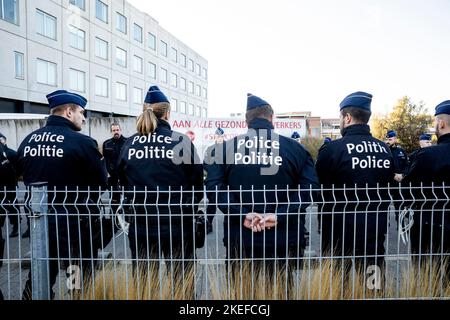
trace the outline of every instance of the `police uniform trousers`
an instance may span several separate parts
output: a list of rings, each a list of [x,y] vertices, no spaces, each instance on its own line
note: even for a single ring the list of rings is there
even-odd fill
[[[182,224],[180,218],[173,217],[170,219],[166,216],[155,217],[155,216],[145,218],[141,216],[131,219],[129,233],[128,235],[134,268],[139,267],[140,269],[147,270],[147,264],[152,264],[157,269],[160,261],[164,258],[167,268],[167,272],[182,272],[181,267],[185,271],[192,267],[195,253],[193,234],[193,217],[184,218]]]
[[[350,259],[361,266],[365,266],[376,265],[380,267],[384,267],[384,257],[385,253],[384,244],[387,231],[387,225],[388,209],[387,205],[369,205],[349,206],[345,207],[339,206],[335,207],[326,205],[322,207],[319,222],[319,227],[321,231],[322,256],[337,259]]]
[[[292,223],[290,229],[286,231],[286,224],[280,223],[274,228],[266,229],[261,232],[255,232],[230,221],[230,229],[225,217],[224,230],[224,244],[226,248],[227,265],[235,266],[239,267],[240,264],[251,264],[255,267],[261,269],[263,268],[269,272],[284,270],[288,269],[291,270],[302,267],[302,259],[305,246],[304,230],[299,231],[295,227],[297,224]]]
[[[49,247],[49,277],[51,298],[55,297],[52,289],[61,268],[67,271],[68,266],[76,266],[80,268],[81,276],[81,286],[83,286],[85,277],[91,277],[94,271],[95,261],[97,257],[97,249],[92,245],[91,237],[96,231],[92,229],[92,218],[90,223],[87,217],[78,217],[76,209],[69,209],[64,213],[60,210],[55,210],[60,213],[50,213],[48,217]],[[25,287],[22,298],[28,300],[32,298],[31,271],[30,272]]]

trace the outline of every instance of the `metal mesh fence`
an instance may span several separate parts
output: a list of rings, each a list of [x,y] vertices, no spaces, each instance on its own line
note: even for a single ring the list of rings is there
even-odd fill
[[[420,298],[443,299],[450,297],[450,277],[448,265],[450,246],[450,225],[448,214],[450,189],[444,185],[412,186],[344,186],[306,190],[284,187],[243,190],[184,190],[176,189],[104,191],[100,190],[54,190],[41,184],[26,189],[2,190],[0,197],[0,224],[2,232],[0,251],[0,289],[5,299],[230,299],[416,299]],[[16,227],[19,236],[10,237]],[[28,228],[31,238],[22,236]]]

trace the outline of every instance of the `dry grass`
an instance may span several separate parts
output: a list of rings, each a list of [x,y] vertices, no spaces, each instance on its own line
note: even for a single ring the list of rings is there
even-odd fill
[[[404,298],[410,299],[419,298],[450,298],[450,286],[448,270],[448,258],[443,261],[423,259],[420,264],[420,271],[418,261],[406,262],[398,274],[398,282],[396,278],[397,272],[383,273],[380,290],[370,290],[367,283],[372,283],[359,267],[352,268],[350,262],[343,265],[340,260],[325,260],[307,263],[301,271],[279,269],[274,272],[247,262],[227,268],[223,266],[197,266],[197,278],[202,270],[207,272],[209,294],[204,291],[196,298],[220,300],[272,300],[298,299],[303,300],[379,299]],[[183,274],[181,268],[170,273],[153,265],[139,269],[139,273],[132,273],[132,266],[118,266],[108,265],[105,269],[99,270],[94,278],[87,281],[82,299],[95,300],[125,299],[132,300],[174,300],[194,299],[195,275],[193,268],[186,269]],[[197,289],[206,285],[203,277],[197,284]]]
[[[182,300],[194,298],[194,282],[195,274],[193,268],[189,267],[185,268],[174,267],[174,269],[166,272],[165,268],[159,267],[159,263],[151,263],[147,265],[142,265],[134,271],[132,265],[116,265],[109,263],[105,268],[97,271],[95,276],[86,280],[83,294],[78,297],[84,300]]]

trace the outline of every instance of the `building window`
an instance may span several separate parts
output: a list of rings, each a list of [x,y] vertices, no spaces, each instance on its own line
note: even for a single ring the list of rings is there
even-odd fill
[[[181,113],[186,114],[186,102],[184,101],[180,101],[179,106],[179,111],[177,112]]]
[[[191,112],[190,111],[194,109],[194,105],[190,103],[189,104],[188,109],[185,108],[185,111],[183,113],[191,115]]]
[[[170,105],[171,105],[171,109],[178,112],[178,103],[177,99],[173,98],[169,99],[171,100]]]
[[[189,71],[194,72],[194,61],[191,59],[189,59],[189,62],[188,67]]]
[[[201,97],[201,89],[200,85],[196,85],[195,90],[195,92],[196,96]]]
[[[203,118],[207,118],[207,108],[203,108],[203,112],[202,116]]]
[[[143,32],[142,27],[138,25],[135,22],[134,27],[134,40],[135,40],[140,43],[144,42],[143,41]]]
[[[156,79],[156,65],[153,63],[149,62],[149,76],[154,79]]]
[[[15,60],[15,78],[23,80],[24,78],[24,53],[14,52]]]
[[[125,68],[127,67],[127,52],[124,50],[118,47],[116,47],[116,64]]]
[[[202,88],[202,97],[205,99],[207,99],[207,89],[206,88]]]
[[[142,74],[143,72],[143,59],[137,56],[134,56],[133,63],[133,71]]]
[[[196,108],[196,114],[194,114],[198,117],[201,117],[201,108],[202,107],[198,106]]]
[[[82,30],[75,27],[71,25],[69,25],[69,42],[70,46],[76,49],[83,51],[85,51],[85,32]]]
[[[95,54],[96,56],[105,60],[108,60],[108,42],[96,37],[95,42]]]
[[[108,7],[106,4],[99,0],[96,0],[96,18],[106,23],[108,23]]]
[[[95,82],[95,93],[97,96],[104,97],[108,97],[108,80],[109,79],[97,76],[96,75]]]
[[[171,73],[171,86],[176,88],[178,85],[178,78],[176,74],[175,73]]]
[[[126,101],[127,99],[127,85],[119,82],[117,82],[116,85],[116,99],[122,101]]]
[[[1,19],[14,24],[18,24],[18,0],[0,0],[0,17]]]
[[[37,25],[37,33],[46,37],[56,40],[56,18],[42,11],[38,10],[36,11]]]
[[[167,70],[163,68],[161,68],[160,75],[160,81],[164,83],[167,83]]]
[[[85,0],[70,0],[70,4],[79,8],[84,11],[85,9]]]
[[[186,55],[182,53],[180,53],[180,62],[183,67],[186,67],[187,59]]]
[[[133,103],[136,104],[142,104],[143,90],[139,88],[134,87],[133,90]]]
[[[191,81],[189,81],[188,91],[190,94],[194,94],[194,83]]]
[[[193,116],[194,115],[194,111],[195,109],[193,104],[189,104],[189,107],[188,114]]]
[[[180,78],[180,89],[184,91],[186,91],[186,79],[181,77]]]
[[[196,74],[199,76],[201,76],[201,68],[200,64],[196,64]]]
[[[172,46],[171,51],[171,60],[176,63],[178,62],[178,51],[174,48]]]
[[[160,48],[160,52],[162,56],[167,57],[167,43],[161,40]]]
[[[40,59],[37,59],[37,81],[38,83],[52,86],[56,86],[56,79],[57,65],[54,63]]]
[[[125,34],[127,33],[127,18],[123,15],[117,12],[116,15],[117,18],[116,19],[117,26],[116,27],[117,30]]]
[[[75,69],[71,69],[69,70],[70,76],[70,86],[71,90],[72,90],[80,92],[85,92],[85,72],[80,71]]]
[[[202,76],[206,81],[207,79],[207,69],[206,68],[202,68]]]
[[[154,34],[150,33],[148,33],[148,45],[150,49],[155,50],[156,50],[156,36]]]

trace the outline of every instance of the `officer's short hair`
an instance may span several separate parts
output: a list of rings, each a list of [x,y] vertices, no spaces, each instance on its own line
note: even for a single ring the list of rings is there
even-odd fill
[[[119,126],[117,127],[121,128],[120,124],[116,122],[114,122],[110,125],[110,129],[111,131],[113,126]]]
[[[450,127],[450,115],[446,114],[440,114],[435,117],[445,122],[446,125]]]
[[[64,104],[51,109],[50,112],[51,115],[55,115],[59,114],[63,112],[67,109],[69,108],[73,110],[76,110],[78,106],[79,105],[73,104]]]
[[[341,110],[341,114],[344,118],[347,114],[350,114],[354,120],[354,121],[358,123],[367,124],[369,121],[371,116],[371,112],[367,110],[359,108],[353,107],[347,107]]]
[[[274,113],[272,107],[269,105],[265,105],[267,106],[263,106],[252,109],[246,112],[246,122],[249,123],[253,121],[253,120],[257,118],[261,118],[270,119],[270,118],[273,114]]]

